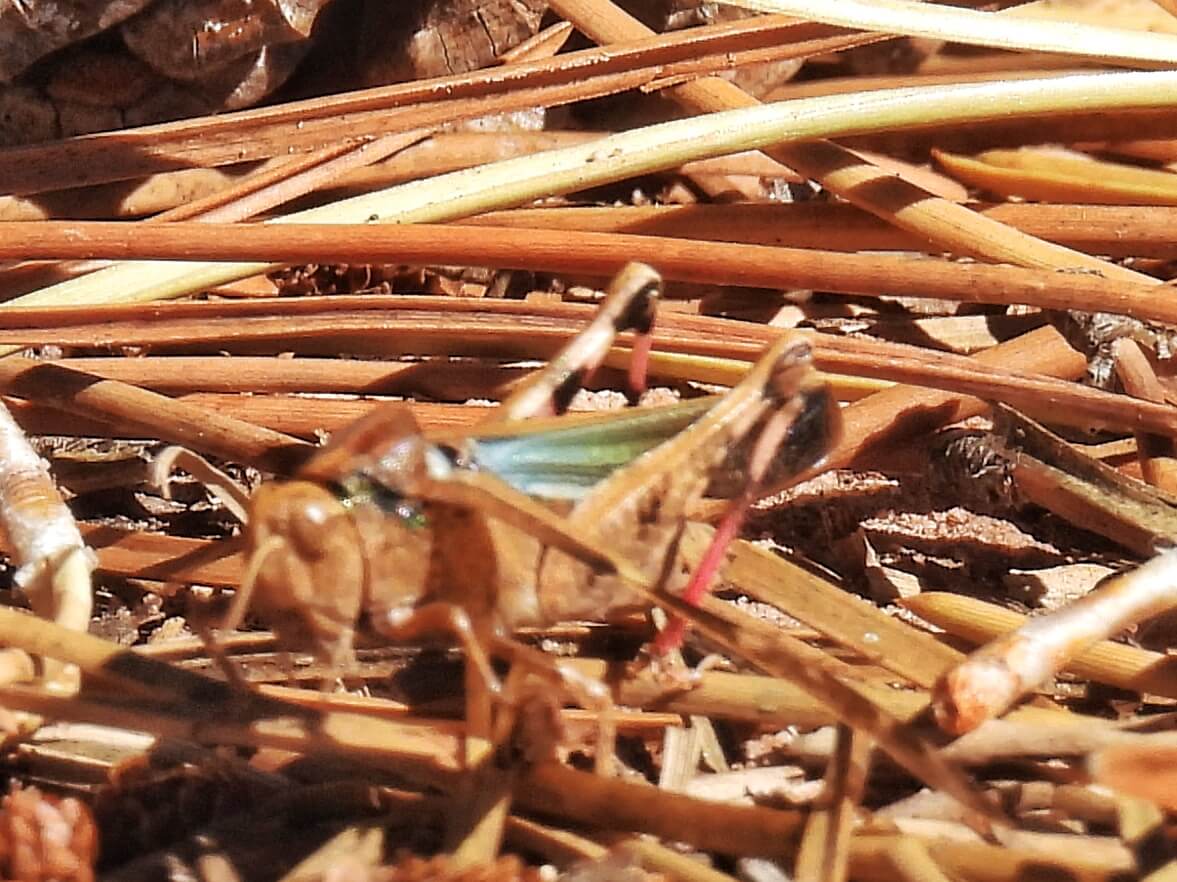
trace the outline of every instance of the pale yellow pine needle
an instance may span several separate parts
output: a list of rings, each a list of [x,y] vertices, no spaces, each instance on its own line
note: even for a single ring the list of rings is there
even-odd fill
[[[824,0],[720,0],[724,3],[757,11],[782,14],[843,27],[944,40],[993,48],[1054,53],[1145,65],[1177,63],[1177,36],[1118,28],[1111,28],[1068,22],[1023,19],[1012,13],[1000,14],[907,0],[839,0],[835,4]]]

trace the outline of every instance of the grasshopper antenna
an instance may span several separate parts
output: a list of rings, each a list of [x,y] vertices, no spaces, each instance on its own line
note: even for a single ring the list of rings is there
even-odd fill
[[[589,379],[597,367],[603,363],[618,333],[633,331],[635,338],[627,374],[627,397],[634,403],[646,389],[656,305],[662,284],[661,276],[652,268],[642,263],[633,262],[626,265],[611,282],[602,303],[590,324],[553,357],[531,382],[508,397],[496,412],[495,422],[518,420],[564,413],[574,395]]]

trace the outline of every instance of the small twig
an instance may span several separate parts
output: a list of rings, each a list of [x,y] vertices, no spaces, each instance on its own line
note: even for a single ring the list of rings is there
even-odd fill
[[[1095,643],[1066,663],[1066,669],[1080,677],[1135,691],[1177,698],[1177,679],[1165,655],[1105,640]],[[929,592],[904,600],[903,604],[920,616],[953,634],[977,643],[985,643],[1012,632],[1027,622],[1026,616],[972,598],[936,592]]]
[[[739,855],[787,856],[792,853],[804,819],[804,813],[756,807],[727,805],[667,792],[645,784],[636,784],[575,771],[554,761],[534,767],[520,779],[515,791],[515,800],[524,808],[599,828],[647,832],[676,841],[683,841],[701,849]]]
[[[66,411],[101,420],[133,425],[147,436],[172,441],[212,455],[224,457],[272,471],[288,471],[310,448],[306,443],[292,437],[218,414],[127,384],[101,378],[57,365],[14,358],[0,360],[0,389],[7,393],[51,404]]]
[[[837,743],[825,776],[825,789],[822,804],[811,812],[802,839],[794,872],[797,882],[843,882],[847,878],[850,851],[849,846],[855,821],[856,810],[866,783],[872,746],[869,739],[840,723],[837,729]]]
[[[1155,402],[1166,402],[1165,393],[1147,359],[1136,342],[1127,338],[1122,338],[1113,343],[1117,376],[1127,393],[1137,398]],[[1171,493],[1177,493],[1177,453],[1174,449],[1172,437],[1137,433],[1137,449],[1144,479],[1151,484]]]

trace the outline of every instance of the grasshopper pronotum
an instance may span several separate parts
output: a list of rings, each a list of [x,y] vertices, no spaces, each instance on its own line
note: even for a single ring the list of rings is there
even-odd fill
[[[615,279],[595,321],[558,354],[533,382],[505,400],[485,429],[468,437],[429,441],[418,430],[407,408],[395,405],[378,410],[338,433],[292,480],[263,485],[246,504],[249,566],[231,621],[249,604],[284,641],[309,646],[335,663],[348,658],[358,622],[397,640],[442,631],[457,637],[483,682],[495,683],[487,657],[499,651],[518,659],[520,650],[507,640],[514,627],[576,619],[599,619],[612,612],[648,605],[649,590],[680,588],[689,580],[676,551],[688,510],[741,459],[731,512],[717,532],[716,550],[730,540],[757,483],[784,447],[788,469],[801,471],[822,457],[839,431],[838,406],[811,366],[808,343],[785,336],[725,396],[592,418],[556,418],[520,424],[523,417],[560,411],[587,371],[603,358],[616,332],[633,328],[638,336],[630,385],[645,376],[641,353],[648,340],[659,277],[651,268],[631,263]],[[687,591],[695,593],[711,579],[721,557],[710,553]]]

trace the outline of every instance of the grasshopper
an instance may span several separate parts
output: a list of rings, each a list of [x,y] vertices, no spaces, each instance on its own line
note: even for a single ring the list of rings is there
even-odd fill
[[[426,439],[402,404],[383,407],[337,433],[291,480],[263,484],[245,504],[248,567],[229,620],[239,620],[248,602],[284,642],[308,646],[334,664],[348,660],[358,623],[399,641],[443,631],[457,638],[482,682],[496,685],[489,656],[523,657],[509,636],[517,627],[602,617],[649,606],[649,592],[662,588],[697,597],[712,579],[760,481],[779,458],[794,473],[816,464],[837,438],[840,425],[837,403],[812,367],[808,343],[797,337],[782,337],[727,395],[616,414],[527,420],[532,416],[559,413],[620,331],[635,330],[637,338],[630,373],[631,391],[643,385],[655,299],[661,280],[651,268],[631,263],[615,279],[595,320],[542,370],[533,382],[506,399],[489,422],[470,436]],[[701,567],[691,576],[677,554],[688,510],[734,469],[740,472],[730,508]]]

